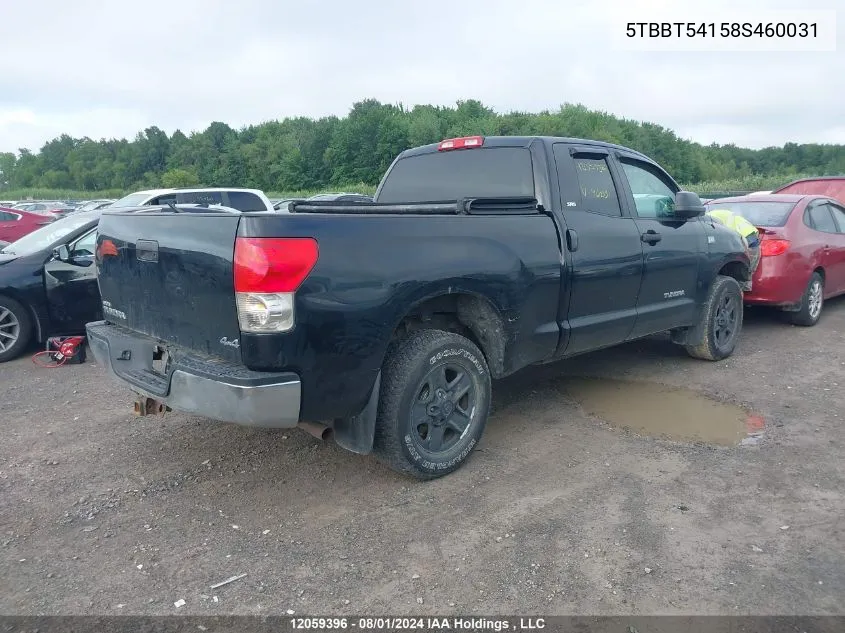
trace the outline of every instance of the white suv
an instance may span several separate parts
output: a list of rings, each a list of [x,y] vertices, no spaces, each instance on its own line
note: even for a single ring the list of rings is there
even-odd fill
[[[199,204],[220,205],[236,209],[242,212],[260,212],[264,211],[276,213],[271,202],[261,190],[253,189],[227,188],[172,188],[141,191],[133,193],[122,198],[111,204],[109,208],[129,207],[166,204]]]

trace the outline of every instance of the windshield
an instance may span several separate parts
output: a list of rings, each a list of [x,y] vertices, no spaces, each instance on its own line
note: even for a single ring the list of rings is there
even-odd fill
[[[790,202],[743,201],[733,202],[712,202],[706,205],[708,210],[728,210],[742,217],[753,225],[760,227],[780,227],[785,225],[790,213],[797,203]]]
[[[126,196],[118,200],[109,206],[113,208],[141,206],[150,198],[149,194],[143,193],[135,193]]]
[[[535,190],[531,157],[528,149],[520,147],[496,147],[420,154],[400,159],[388,174],[378,195],[378,202],[393,203],[455,200],[468,197],[534,196]]]
[[[99,214],[77,213],[55,221],[32,232],[3,248],[0,253],[12,254],[20,256],[27,256],[46,249],[56,242],[99,217]]]

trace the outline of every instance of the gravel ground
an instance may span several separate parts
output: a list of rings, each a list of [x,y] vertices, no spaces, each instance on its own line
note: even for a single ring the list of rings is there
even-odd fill
[[[131,411],[132,396],[94,363],[51,370],[37,368],[26,358],[1,366],[3,440],[0,453],[0,614],[41,614],[327,614],[791,614],[845,614],[845,449],[841,425],[845,412],[845,299],[829,303],[815,328],[793,328],[767,312],[750,312],[736,356],[718,364],[692,360],[661,336],[553,365],[531,368],[494,386],[494,414],[478,449],[462,469],[442,479],[422,484],[396,475],[370,458],[354,455],[299,431],[252,430],[173,413],[163,418],[135,418]],[[727,447],[638,435],[589,416],[566,394],[567,376],[636,379],[689,388],[750,408],[766,422],[757,444]],[[209,586],[241,573],[247,576],[215,590]]]

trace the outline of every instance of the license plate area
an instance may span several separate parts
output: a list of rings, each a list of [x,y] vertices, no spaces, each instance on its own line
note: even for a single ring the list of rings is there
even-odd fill
[[[156,346],[153,350],[152,362],[152,366],[151,368],[153,372],[162,376],[167,376],[169,371],[171,359],[170,355],[167,349],[160,346]]]

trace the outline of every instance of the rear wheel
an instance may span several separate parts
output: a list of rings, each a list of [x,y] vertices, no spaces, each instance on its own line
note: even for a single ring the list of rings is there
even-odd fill
[[[395,470],[420,479],[432,479],[449,473],[461,466],[478,443],[485,427],[491,403],[491,382],[488,368],[482,353],[469,339],[454,333],[438,330],[421,330],[412,333],[391,345],[383,368],[380,400],[375,432],[374,455]]]
[[[703,335],[700,344],[685,346],[687,353],[694,358],[714,361],[724,359],[732,354],[737,344],[743,321],[743,297],[740,285],[734,278],[720,275],[714,280],[707,298],[701,310],[699,328]]]
[[[0,363],[12,360],[20,355],[30,342],[32,330],[32,322],[28,310],[18,302],[5,296],[0,296]]]
[[[800,309],[796,312],[790,312],[786,313],[789,321],[796,325],[805,326],[813,326],[819,321],[823,308],[824,282],[822,277],[818,272],[814,272],[809,281],[801,300]]]

